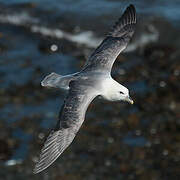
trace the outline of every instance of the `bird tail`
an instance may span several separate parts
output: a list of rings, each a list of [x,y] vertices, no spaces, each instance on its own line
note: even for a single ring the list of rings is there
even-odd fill
[[[74,79],[75,78],[74,75],[75,74],[63,76],[55,73],[54,72],[45,77],[41,83],[42,86],[53,88],[59,88],[64,90],[68,90],[69,89],[69,85],[70,81]]]

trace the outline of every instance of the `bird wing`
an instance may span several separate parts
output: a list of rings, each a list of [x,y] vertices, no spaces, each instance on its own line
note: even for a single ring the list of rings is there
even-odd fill
[[[133,34],[135,29],[136,19],[136,11],[134,6],[130,5],[119,19],[113,27],[112,29],[103,41],[92,54],[87,61],[83,69],[83,71],[94,71],[98,70],[110,72],[113,64],[115,60],[122,50],[124,50],[126,47]]]
[[[90,87],[83,85],[83,83],[80,83],[76,81],[71,81],[70,84],[70,88],[68,96],[67,96],[63,105],[60,112],[59,119],[59,120],[55,128],[50,134],[46,140],[41,152],[39,160],[35,166],[34,171],[34,173],[38,173],[42,171],[51,165],[62,153],[71,143],[76,135],[84,120],[86,111],[88,107],[88,106],[91,102],[97,95],[97,93]]]

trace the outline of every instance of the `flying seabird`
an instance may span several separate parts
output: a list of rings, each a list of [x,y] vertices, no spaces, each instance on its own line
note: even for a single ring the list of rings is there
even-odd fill
[[[76,135],[82,124],[83,123],[88,106],[95,97],[100,96],[107,100],[112,101],[126,101],[133,104],[133,100],[130,98],[128,89],[114,80],[111,76],[111,71],[113,64],[117,57],[126,47],[134,32],[136,23],[136,12],[134,6],[130,4],[127,8],[123,14],[116,23],[103,41],[92,54],[89,58],[84,66],[81,71],[74,74],[63,76],[53,73],[45,77],[45,78],[41,83],[42,86],[60,88],[68,91],[68,94],[60,111],[59,118],[56,127],[52,130],[50,134],[47,138],[41,152],[39,160],[36,164],[34,169],[34,173],[38,173],[42,171],[51,165],[63,152],[71,143]]]

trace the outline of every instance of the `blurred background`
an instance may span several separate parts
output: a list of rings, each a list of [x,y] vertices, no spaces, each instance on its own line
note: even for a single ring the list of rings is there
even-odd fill
[[[47,180],[51,179],[74,180],[99,180],[104,179],[111,180],[115,179],[140,180],[159,180],[180,179],[180,67],[180,0],[142,0],[138,1],[132,0],[76,0],[0,0],[0,134],[0,180],[21,180],[40,179]],[[32,170],[38,158],[43,143],[51,128],[56,124],[59,111],[65,95],[59,90],[41,88],[40,83],[45,76],[52,72],[63,74],[73,73],[81,69],[86,59],[97,46],[111,27],[130,3],[135,5],[138,17],[138,23],[134,37],[125,52],[119,55],[113,68],[112,75],[116,80],[129,88],[131,96],[135,102],[134,106],[124,103],[113,103],[96,99],[90,106],[86,115],[86,119],[74,142],[52,166],[40,174],[33,175]]]

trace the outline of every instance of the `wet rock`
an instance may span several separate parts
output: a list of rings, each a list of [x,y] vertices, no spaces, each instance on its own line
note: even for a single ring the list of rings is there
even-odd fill
[[[151,60],[155,60],[158,59],[158,64],[162,63],[166,64],[167,63],[165,59],[170,58],[175,51],[176,49],[173,47],[172,46],[160,45],[154,44],[156,45],[151,45],[147,46],[145,50],[144,51],[144,56],[149,59]]]
[[[8,48],[6,45],[2,44],[0,44],[0,54],[5,52],[9,49]]]
[[[12,154],[12,150],[10,146],[7,141],[3,140],[0,140],[0,161],[4,161],[8,159],[9,159]]]

